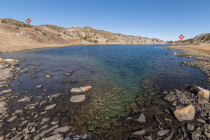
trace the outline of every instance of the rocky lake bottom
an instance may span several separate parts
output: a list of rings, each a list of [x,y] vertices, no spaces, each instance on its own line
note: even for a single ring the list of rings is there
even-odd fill
[[[68,140],[72,139],[76,140],[83,139],[149,139],[210,139],[210,114],[209,91],[204,89],[210,89],[207,64],[209,64],[210,58],[199,56],[200,60],[194,55],[166,49],[161,47],[168,45],[112,45],[106,46],[100,45],[98,46],[76,46],[57,48],[33,50],[1,54],[0,57],[5,58],[0,60],[0,139],[43,139],[48,140],[59,139]],[[172,55],[175,51],[176,55]]]

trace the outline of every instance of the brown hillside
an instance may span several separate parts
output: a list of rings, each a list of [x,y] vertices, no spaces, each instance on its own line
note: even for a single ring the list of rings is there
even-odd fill
[[[65,28],[53,25],[49,25],[33,26],[26,24],[26,23],[11,19],[0,19],[0,52],[15,51],[27,49],[40,48],[48,47],[63,46],[79,44],[161,44],[166,42],[156,39],[151,39],[138,36],[133,36],[113,33],[101,30],[97,30],[90,27],[86,27],[82,28],[78,27]]]

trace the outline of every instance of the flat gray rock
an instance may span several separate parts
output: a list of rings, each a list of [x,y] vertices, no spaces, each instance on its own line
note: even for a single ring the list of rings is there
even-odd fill
[[[85,100],[86,96],[84,95],[74,95],[76,96],[72,96],[70,99],[70,102],[76,103],[83,102]]]

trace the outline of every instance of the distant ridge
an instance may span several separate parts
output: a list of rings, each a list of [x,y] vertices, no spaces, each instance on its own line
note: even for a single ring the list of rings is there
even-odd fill
[[[5,18],[6,19],[0,18],[0,46],[1,52],[10,51],[14,51],[26,49],[40,48],[60,46],[75,45],[99,44],[106,44],[104,45],[113,44],[164,44],[165,42],[161,40],[157,39],[152,39],[144,37],[139,36],[127,35],[116,33],[112,33],[107,31],[101,30],[97,30],[90,27],[83,27],[83,28],[76,26],[69,28],[60,27],[55,25],[48,25],[32,26],[23,22],[18,21],[13,19]]]
[[[210,44],[210,33],[205,33],[198,35],[193,38],[192,38],[185,40],[176,41],[172,42],[174,41],[169,41],[168,43],[180,44],[184,44],[189,45],[190,44],[194,45],[205,44]]]

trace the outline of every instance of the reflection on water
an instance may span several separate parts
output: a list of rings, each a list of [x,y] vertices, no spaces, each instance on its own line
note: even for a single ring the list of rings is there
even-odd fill
[[[70,93],[70,88],[88,85],[92,85],[93,89],[88,100],[88,105],[82,108],[86,111],[82,111],[88,114],[88,118],[87,122],[90,122],[90,129],[94,129],[94,127],[98,127],[102,122],[108,121],[114,117],[124,113],[128,104],[134,102],[137,96],[145,92],[143,88],[145,89],[145,81],[149,82],[146,88],[150,89],[153,84],[157,84],[159,89],[182,88],[185,83],[191,84],[194,83],[200,84],[199,81],[201,79],[206,80],[200,70],[187,67],[181,67],[180,64],[186,58],[180,58],[173,56],[169,50],[160,48],[164,45],[111,45],[107,46],[100,45],[96,46],[76,46],[57,48],[35,50],[18,52],[14,53],[2,54],[3,57],[22,59],[21,65],[30,70],[23,74],[16,80],[12,82],[11,87],[13,90],[23,95],[33,96],[33,100],[37,100],[42,97],[57,93]],[[65,73],[73,70],[74,72],[72,76],[66,76]],[[44,89],[37,89],[36,86],[40,84],[43,85]],[[46,74],[52,75],[51,79],[44,78]]]

